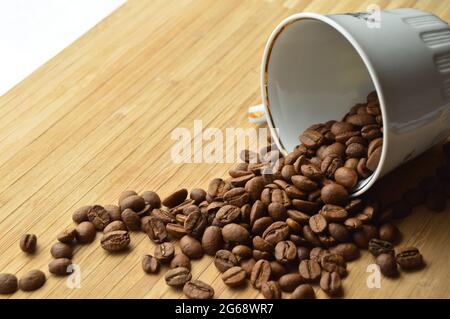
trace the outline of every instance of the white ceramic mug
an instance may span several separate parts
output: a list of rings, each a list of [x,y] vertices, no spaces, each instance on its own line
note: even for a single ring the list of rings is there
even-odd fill
[[[298,144],[298,135],[312,124],[340,118],[356,103],[365,101],[367,94],[375,89],[378,93],[384,126],[384,140],[382,154],[378,167],[372,175],[358,184],[352,192],[356,196],[368,190],[375,181],[403,163],[417,156],[450,134],[450,26],[431,13],[409,8],[378,11],[379,25],[370,24],[370,14],[360,13],[323,15],[312,13],[301,13],[290,16],[279,24],[271,35],[266,45],[262,61],[261,82],[263,105],[254,107],[251,111],[263,111],[276,143],[284,155]]]

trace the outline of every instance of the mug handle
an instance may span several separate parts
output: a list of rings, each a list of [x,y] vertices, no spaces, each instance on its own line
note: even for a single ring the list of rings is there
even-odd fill
[[[248,112],[248,118],[249,122],[254,123],[261,123],[266,122],[264,105],[262,104],[258,104],[260,105],[256,105],[249,107]]]

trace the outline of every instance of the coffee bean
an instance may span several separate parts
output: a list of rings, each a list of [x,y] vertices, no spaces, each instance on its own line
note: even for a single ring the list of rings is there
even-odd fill
[[[395,259],[394,255],[389,253],[390,254],[381,254],[376,257],[376,263],[380,268],[381,273],[386,276],[389,277],[394,277],[398,274],[397,267],[396,259]]]
[[[331,183],[326,185],[321,189],[321,197],[324,203],[327,204],[340,205],[344,205],[348,198],[348,192],[345,187],[339,184],[335,183]]]
[[[319,240],[319,239],[315,233],[314,233],[309,225],[305,225],[303,228],[303,234],[308,243],[309,243],[314,246],[320,246],[321,244],[321,242]]]
[[[220,228],[216,226],[210,226],[205,229],[205,230],[203,234],[201,244],[202,242],[202,247],[205,253],[209,255],[214,256],[218,250],[222,249],[223,245],[223,241],[222,232]]]
[[[188,298],[193,299],[212,299],[214,296],[214,289],[210,286],[203,282],[198,280],[194,280],[189,282],[188,282],[184,285],[183,290],[184,293]]]
[[[135,191],[131,190],[125,190],[127,191],[123,191],[119,196],[118,203],[120,207],[120,203],[126,198],[130,196],[137,195],[138,195]]]
[[[191,268],[191,264],[190,260],[186,255],[182,253],[177,253],[171,261],[170,264],[170,268],[184,267],[190,270]]]
[[[163,263],[167,263],[171,261],[174,256],[175,250],[175,249],[172,243],[166,242],[156,245],[154,251],[154,256],[159,262]]]
[[[301,143],[307,147],[307,148],[314,149],[318,148],[318,147],[324,143],[324,136],[320,133],[314,130],[309,129],[304,131],[300,138]]]
[[[310,249],[307,247],[301,246],[297,246],[297,254],[298,260],[299,262],[303,260],[309,259],[310,253]]]
[[[239,262],[239,264],[244,271],[246,272],[246,276],[249,278],[250,278],[251,272],[256,262],[256,260],[252,258],[247,258],[249,259],[244,259]]]
[[[160,264],[157,258],[156,258],[151,255],[144,255],[141,263],[143,271],[149,274],[153,274],[158,273],[160,268]]]
[[[72,271],[71,267],[72,263],[70,259],[66,258],[59,258],[51,261],[48,266],[49,272],[57,276],[64,276],[70,274]]]
[[[311,285],[307,284],[300,284],[292,293],[290,299],[315,299],[315,293]]]
[[[271,243],[270,243],[261,237],[260,236],[256,236],[252,238],[253,247],[254,249],[267,252],[270,253],[274,250],[274,245]]]
[[[222,236],[225,242],[236,244],[245,244],[249,243],[250,237],[249,231],[239,224],[231,223],[226,225],[222,228]]]
[[[328,231],[331,236],[339,242],[347,242],[349,238],[349,234],[347,229],[344,225],[336,223],[330,223],[328,226]]]
[[[119,206],[115,205],[105,205],[104,208],[107,212],[109,214],[111,222],[112,221],[117,221],[121,220],[121,211]]]
[[[101,239],[101,247],[106,250],[110,252],[114,252],[121,251],[127,249],[130,243],[130,237],[128,231],[120,230],[116,230],[118,231],[112,231],[104,234]]]
[[[302,229],[302,228],[301,224],[291,218],[287,218],[285,221],[286,223],[289,227],[291,234],[291,235],[297,233],[297,234],[301,233]]]
[[[248,194],[251,201],[254,201],[259,199],[264,188],[265,183],[262,176],[256,176],[249,180],[245,185],[245,189]]]
[[[294,185],[299,189],[306,192],[310,192],[316,190],[318,187],[318,183],[302,175],[294,175],[296,176],[292,176],[291,180]]]
[[[231,184],[225,181],[220,178],[216,178],[212,180],[211,180],[209,185],[208,187],[207,194],[213,199],[222,199],[225,193],[232,188]]]
[[[276,260],[282,263],[289,263],[294,261],[297,257],[297,249],[295,245],[292,241],[281,241],[276,244],[274,252],[274,257],[275,255]]]
[[[309,281],[313,281],[318,280],[321,274],[321,268],[320,264],[316,261],[310,260],[302,260],[299,265],[299,273],[304,280]]]
[[[88,212],[91,208],[91,206],[84,206],[79,208],[73,213],[72,217],[73,221],[78,224],[85,221],[88,221],[88,218],[87,214]]]
[[[192,276],[189,269],[182,267],[177,267],[179,268],[175,268],[168,270],[165,274],[164,278],[165,280],[167,285],[174,287],[181,287],[191,280]]]
[[[355,244],[351,243],[341,243],[331,248],[331,252],[333,253],[342,255],[346,261],[352,261],[358,258],[360,254],[358,248]]]
[[[327,221],[323,215],[321,214],[316,214],[312,216],[311,216],[309,220],[309,224],[311,229],[314,233],[321,233],[327,229]]]
[[[276,281],[266,281],[268,282],[264,282],[261,286],[261,292],[263,296],[267,299],[281,299],[282,294],[280,286]]]
[[[381,254],[394,254],[394,250],[393,246],[390,242],[379,239],[373,238],[369,241],[368,247],[370,252],[375,256],[377,256]]]
[[[321,170],[324,174],[325,176],[329,178],[333,178],[335,174],[335,173],[339,168],[343,166],[343,162],[340,156],[333,154],[324,158],[321,164]]]
[[[216,267],[220,272],[224,272],[230,268],[238,265],[238,261],[235,255],[231,252],[227,250],[218,250],[215,255],[214,262],[214,263]]]
[[[104,233],[108,233],[109,232],[122,230],[123,231],[127,231],[127,228],[125,224],[120,220],[116,220],[107,225],[103,230]]]
[[[69,244],[73,244],[75,240],[76,236],[76,229],[74,228],[69,228],[71,229],[67,229],[61,232],[57,235],[57,240],[62,243]]]
[[[279,278],[278,282],[282,291],[289,292],[291,292],[295,290],[300,284],[304,283],[304,279],[300,274],[296,273],[289,273],[284,275]]]
[[[185,189],[181,189],[173,193],[164,199],[162,202],[163,205],[169,208],[171,208],[175,207],[183,202],[186,198],[188,194],[187,190]]]
[[[387,241],[391,243],[395,243],[397,240],[399,236],[399,232],[398,228],[394,225],[390,223],[385,223],[380,226],[379,231],[379,238],[382,240]]]
[[[20,243],[20,247],[23,252],[30,254],[34,253],[36,251],[37,241],[37,236],[33,234],[24,234],[21,238]]]
[[[447,200],[446,196],[442,193],[438,191],[434,191],[426,195],[425,203],[427,207],[431,210],[435,212],[441,212],[445,210],[447,204]]]
[[[307,164],[301,166],[301,173],[312,180],[316,181],[320,181],[324,176],[324,175],[321,170],[317,167],[313,165],[309,164]]]
[[[322,269],[326,271],[331,273],[334,272],[338,273],[341,277],[345,276],[347,272],[346,267],[346,262],[343,256],[339,254],[331,253],[327,254],[324,254],[321,258],[320,262]]]
[[[252,270],[250,278],[250,282],[254,288],[259,289],[261,289],[261,287],[263,283],[268,281],[271,275],[271,268],[269,263],[267,260],[261,259],[256,262]]]
[[[18,281],[16,276],[11,274],[5,273],[0,273],[0,294],[12,294],[18,290]]]
[[[331,127],[331,131],[334,135],[338,135],[346,132],[353,131],[353,126],[351,123],[347,122],[335,122]]]
[[[320,286],[323,291],[330,295],[337,295],[341,293],[341,279],[339,274],[335,272],[331,272],[324,271],[324,272],[321,277],[320,282]]]
[[[73,255],[73,248],[69,244],[65,244],[60,242],[56,242],[58,243],[53,244],[50,250],[51,255],[56,259],[59,258],[66,258],[71,259]]]
[[[232,250],[231,252],[235,255],[238,260],[238,261],[252,257],[252,250],[249,246],[243,245],[236,245]]]
[[[270,203],[268,207],[268,212],[274,221],[282,221],[286,220],[287,216],[287,211],[284,205],[283,205],[279,203]]]
[[[245,189],[242,187],[239,187],[228,190],[223,196],[223,199],[226,204],[233,205],[239,207],[240,207],[246,204],[249,200],[249,196]]]
[[[306,200],[295,199],[291,202],[295,209],[296,209],[307,214],[313,214],[317,212],[319,208],[319,206],[317,202],[308,201]]]
[[[179,243],[180,245],[181,251],[187,256],[192,259],[197,259],[202,257],[204,252],[203,251],[200,241],[193,237],[188,235],[186,235],[181,238]]]
[[[375,119],[372,115],[368,114],[356,114],[354,115],[349,115],[351,116],[347,117],[346,122],[350,123],[356,126],[360,126],[360,127],[368,125],[373,124],[375,123]]]
[[[232,223],[238,220],[240,216],[241,212],[239,208],[239,207],[231,205],[225,205],[219,209],[212,223],[215,226],[223,227],[227,224]]]
[[[345,167],[340,167],[335,171],[334,176],[336,183],[337,183],[343,186],[348,189],[352,189],[357,184],[358,180],[358,176],[355,170],[351,168]]]
[[[40,288],[44,285],[46,281],[46,277],[44,273],[42,271],[38,270],[31,270],[24,275],[20,278],[18,283],[19,287],[22,291],[34,291]]]
[[[405,247],[399,249],[396,256],[396,260],[402,269],[410,270],[413,269],[417,269],[423,266],[423,258],[418,249],[414,247]]]
[[[354,158],[358,158],[365,157],[367,153],[367,148],[363,145],[359,143],[351,143],[346,147],[346,151],[345,152],[347,156],[347,157]]]
[[[348,212],[343,207],[335,205],[329,204],[325,204],[320,211],[320,214],[323,215],[328,222],[341,222],[346,220],[348,215]]]
[[[223,281],[227,286],[234,287],[242,286],[246,281],[246,273],[242,268],[238,266],[234,266],[225,271],[221,276]]]
[[[94,225],[96,229],[101,230],[103,230],[110,222],[110,216],[108,212],[102,207],[104,206],[97,205],[93,205],[87,213],[88,218],[90,222]]]
[[[141,195],[141,196],[144,200],[146,204],[150,205],[150,210],[160,208],[161,204],[161,200],[159,196],[156,192],[152,191],[144,191]]]
[[[285,222],[280,221],[276,222],[275,222],[268,227],[263,233],[262,238],[264,239],[273,245],[274,245],[280,241],[287,239],[289,235],[290,231],[289,232],[289,227]]]
[[[131,209],[127,208],[122,212],[121,216],[123,221],[126,225],[129,230],[131,231],[135,231],[140,229],[141,227],[141,221],[139,215]]]
[[[76,228],[76,238],[77,242],[83,244],[90,243],[95,240],[96,233],[96,229],[93,223],[86,221],[84,221],[79,224]]]
[[[170,223],[166,225],[166,230],[168,234],[174,238],[181,238],[186,235],[186,232],[184,226],[179,224]]]
[[[153,209],[150,215],[150,217],[152,217],[158,219],[164,223],[164,224],[171,223],[175,223],[176,221],[176,217],[169,211],[163,208],[159,208],[157,209]],[[144,216],[141,220],[141,227],[145,227],[143,229],[146,227],[144,221],[149,221],[149,217],[148,216]],[[177,216],[180,215],[180,216],[183,214],[178,214]]]

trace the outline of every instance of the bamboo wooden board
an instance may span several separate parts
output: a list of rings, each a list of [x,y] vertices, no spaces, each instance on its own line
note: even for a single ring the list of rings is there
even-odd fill
[[[378,3],[382,8],[415,7],[431,11],[450,21],[450,1],[437,0],[365,1],[285,0],[135,0],[127,3],[81,38],[18,85],[0,99],[0,271],[20,275],[33,268],[45,270],[51,258],[49,249],[59,231],[71,225],[71,215],[76,207],[93,203],[115,203],[122,189],[155,190],[163,196],[180,187],[205,187],[211,178],[226,175],[229,164],[173,164],[170,159],[171,131],[176,127],[192,128],[194,119],[202,119],[204,127],[248,127],[246,108],[259,102],[259,69],[263,46],[271,31],[283,18],[295,12],[308,11],[323,13],[332,12],[364,11],[370,3]],[[366,285],[367,276],[366,267],[374,261],[368,253],[349,265],[349,276],[344,282],[345,296],[353,298],[450,298],[450,207],[446,212],[437,214],[419,206],[410,217],[398,224],[404,235],[404,244],[417,245],[428,263],[423,271],[405,274],[396,280],[382,279],[381,289],[369,289]],[[144,275],[140,265],[141,254],[153,252],[153,246],[144,234],[132,234],[132,248],[129,253],[110,256],[98,246],[99,234],[94,244],[77,248],[73,261],[81,267],[81,289],[68,289],[64,278],[49,276],[44,288],[32,293],[17,292],[12,298],[182,298],[182,293],[166,287],[162,275]],[[394,197],[424,176],[432,173],[439,158],[439,151],[429,152],[386,178],[383,183],[386,193]],[[193,276],[211,284],[219,298],[260,298],[260,294],[251,288],[232,290],[225,287],[209,256],[193,263]],[[30,258],[19,251],[18,242],[23,233],[38,234],[38,253]],[[325,296],[317,289],[318,297]]]

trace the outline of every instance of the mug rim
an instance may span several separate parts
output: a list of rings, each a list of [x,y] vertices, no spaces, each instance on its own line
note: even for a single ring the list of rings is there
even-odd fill
[[[260,78],[261,84],[261,94],[265,112],[266,120],[271,131],[271,135],[282,154],[286,156],[288,152],[278,137],[270,108],[270,103],[268,95],[268,67],[272,50],[280,34],[290,25],[304,19],[312,19],[324,23],[328,25],[345,37],[345,39],[349,42],[359,55],[367,69],[378,96],[383,122],[383,140],[382,153],[376,170],[367,178],[362,180],[355,190],[350,190],[351,197],[355,197],[361,195],[369,189],[379,178],[385,164],[388,147],[389,138],[389,127],[384,124],[388,123],[388,119],[383,95],[378,77],[374,67],[367,55],[351,34],[343,27],[335,21],[326,15],[308,12],[294,14],[286,18],[278,24],[267,40],[263,55]]]

